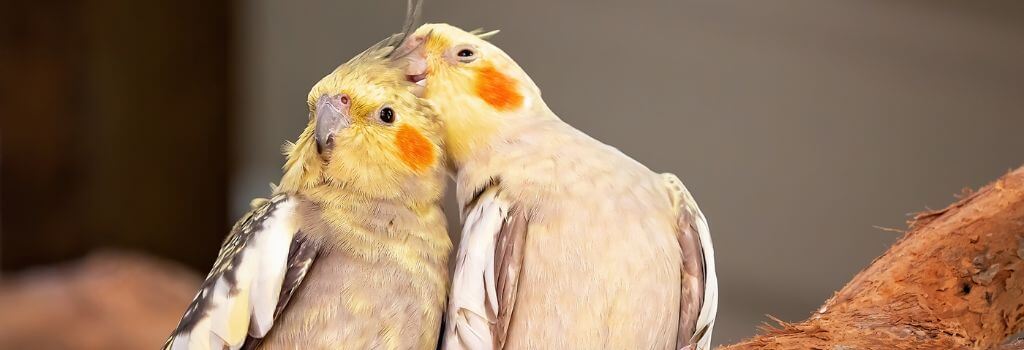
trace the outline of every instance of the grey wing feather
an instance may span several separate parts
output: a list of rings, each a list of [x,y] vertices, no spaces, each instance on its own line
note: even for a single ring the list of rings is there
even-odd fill
[[[307,273],[311,267],[317,255],[318,250],[303,237],[296,237],[295,241],[292,245],[288,261],[288,267],[282,287],[281,294],[279,301],[274,313],[275,317],[281,314],[293,295],[304,279]]]
[[[711,336],[717,311],[718,297],[717,276],[714,263],[714,253],[707,221],[691,194],[674,174],[662,174],[678,217],[677,221],[678,229],[677,238],[681,249],[682,263],[681,294],[677,348],[685,348],[692,345],[697,350],[710,349]]]
[[[495,337],[495,349],[503,349],[507,339],[508,328],[511,321],[517,294],[519,278],[523,262],[523,253],[528,224],[526,215],[513,208],[509,212],[507,217],[498,234],[495,250],[494,265],[496,290],[498,303],[495,308],[498,310],[494,333]]]
[[[523,259],[523,250],[527,232],[526,216],[511,206],[502,197],[495,182],[478,192],[466,207],[466,217],[453,276],[442,344],[442,349],[487,349],[502,348],[507,338],[508,327],[513,313]]]
[[[239,349],[251,339],[264,337],[308,269],[316,250],[299,232],[298,216],[295,212],[296,202],[283,193],[260,204],[237,222],[223,244],[214,266],[166,344],[164,349]]]

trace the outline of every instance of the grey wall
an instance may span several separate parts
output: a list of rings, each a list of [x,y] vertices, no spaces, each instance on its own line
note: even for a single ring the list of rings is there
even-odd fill
[[[469,28],[483,27],[503,30],[493,41],[518,60],[540,86],[549,105],[568,122],[631,155],[656,170],[677,172],[694,192],[711,221],[718,258],[722,300],[716,338],[721,344],[750,336],[767,313],[791,321],[802,319],[900,236],[874,227],[903,228],[908,213],[946,205],[964,186],[977,187],[1024,162],[1024,3],[1007,1],[782,1],[479,1],[433,0],[426,3],[425,19]],[[280,142],[297,136],[306,120],[305,97],[311,85],[337,65],[399,27],[405,1],[290,1],[253,0],[240,2],[241,20],[237,70],[239,125],[235,126],[239,164],[232,196],[233,214],[240,214],[251,197],[266,195],[266,183],[280,177]]]

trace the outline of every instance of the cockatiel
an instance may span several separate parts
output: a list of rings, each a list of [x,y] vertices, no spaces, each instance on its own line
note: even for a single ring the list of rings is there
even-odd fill
[[[443,340],[444,349],[709,349],[718,298],[713,249],[707,221],[689,192],[675,175],[656,173],[617,150],[594,139],[560,120],[546,105],[536,84],[507,54],[484,39],[493,33],[468,32],[445,24],[430,24],[420,27],[403,46],[416,48],[407,75],[425,88],[426,96],[446,125],[445,140],[451,165],[456,172],[457,194],[465,220],[449,300]]]
[[[401,37],[392,37],[351,60],[316,84],[308,96],[311,120],[295,144],[286,146],[287,160],[280,185],[271,199],[261,201],[233,227],[209,276],[164,348],[169,349],[436,349],[449,279],[447,263],[451,245],[440,203],[446,174],[443,157],[441,125],[428,105],[414,94],[418,87],[406,80],[402,58],[392,53]]]

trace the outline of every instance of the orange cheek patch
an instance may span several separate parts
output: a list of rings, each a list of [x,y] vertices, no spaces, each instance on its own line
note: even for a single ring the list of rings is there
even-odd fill
[[[476,94],[487,103],[496,109],[501,110],[510,110],[521,106],[523,101],[523,97],[517,90],[517,82],[513,79],[502,73],[491,65],[488,65],[481,68],[477,73],[475,88]]]
[[[425,138],[422,134],[415,129],[407,125],[402,125],[396,135],[395,143],[398,149],[400,158],[411,168],[415,171],[419,172],[426,169],[432,165],[435,160],[435,152],[433,147],[429,140]]]

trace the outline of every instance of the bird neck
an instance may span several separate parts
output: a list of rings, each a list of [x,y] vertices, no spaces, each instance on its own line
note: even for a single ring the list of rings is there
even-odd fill
[[[315,182],[310,182],[310,185],[297,189],[295,193],[304,197],[322,207],[327,208],[344,207],[353,204],[375,206],[398,206],[416,210],[439,205],[442,198],[445,185],[444,170],[439,168],[427,173],[400,181],[394,191],[383,191],[379,188],[367,188],[342,180],[336,180],[329,178],[322,178]]]
[[[560,122],[559,118],[552,112],[538,95],[525,97],[531,102],[521,109],[506,111],[497,110],[489,106],[472,103],[462,103],[455,101],[446,105],[454,107],[443,109],[440,114],[446,118],[446,144],[451,170],[457,170],[467,163],[483,155],[490,154],[497,145],[513,142],[524,133],[528,133],[533,126],[554,121]],[[465,106],[472,106],[469,108],[461,108]]]
[[[327,186],[317,186],[297,194],[307,202],[305,215],[311,219],[310,234],[323,244],[369,261],[396,254],[408,256],[408,261],[440,268],[447,266],[447,257],[452,246],[439,196],[429,202],[370,196],[363,191]]]

